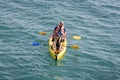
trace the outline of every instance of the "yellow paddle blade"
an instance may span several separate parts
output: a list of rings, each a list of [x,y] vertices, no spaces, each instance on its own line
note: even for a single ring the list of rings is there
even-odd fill
[[[81,38],[81,36],[72,36],[73,39],[80,40]]]
[[[43,35],[47,34],[47,32],[39,32],[39,34]]]
[[[69,46],[73,49],[79,49],[79,46],[75,45]]]

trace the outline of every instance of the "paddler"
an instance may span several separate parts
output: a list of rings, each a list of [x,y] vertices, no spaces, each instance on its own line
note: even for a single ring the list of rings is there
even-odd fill
[[[66,32],[64,27],[64,23],[65,22],[61,21],[58,26],[56,26],[53,32],[53,33],[57,33],[61,36],[62,40],[63,43],[66,37]]]
[[[54,52],[58,51],[59,53],[62,49],[61,37],[57,34],[54,34],[52,39],[53,45],[52,43],[52,48],[54,51]]]

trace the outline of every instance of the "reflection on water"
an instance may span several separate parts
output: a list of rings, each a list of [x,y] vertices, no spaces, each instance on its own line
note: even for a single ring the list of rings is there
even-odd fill
[[[63,79],[59,76],[54,76],[53,78],[56,80],[61,80]]]
[[[61,62],[63,61],[57,61],[53,60],[50,65],[51,66],[63,66],[65,65]]]
[[[54,65],[59,66],[64,66],[62,62],[60,61],[56,61],[56,64]]]

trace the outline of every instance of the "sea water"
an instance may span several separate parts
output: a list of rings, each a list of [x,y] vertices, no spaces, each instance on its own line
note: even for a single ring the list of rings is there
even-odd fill
[[[120,80],[120,0],[0,0],[0,80]],[[47,45],[43,45],[48,43],[49,38],[53,31],[54,27],[58,25],[60,21],[64,21],[64,24],[66,29],[68,44],[67,46],[77,45],[81,48],[77,50],[72,49],[68,47],[65,58],[61,61],[56,62],[50,56]],[[31,43],[33,42],[38,42],[42,45],[37,46],[32,46]],[[81,40],[72,39],[72,36],[81,36]],[[41,35],[38,33],[43,31],[48,33],[45,35]]]

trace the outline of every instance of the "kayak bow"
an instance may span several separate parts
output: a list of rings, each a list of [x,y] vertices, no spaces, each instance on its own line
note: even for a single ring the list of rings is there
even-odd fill
[[[62,42],[62,51],[59,52],[58,50],[57,53],[53,51],[52,46],[52,38],[51,36],[48,43],[50,44],[48,46],[51,57],[55,60],[62,60],[64,57],[66,52],[67,46],[66,48],[67,44],[67,40],[66,38],[64,42]]]

